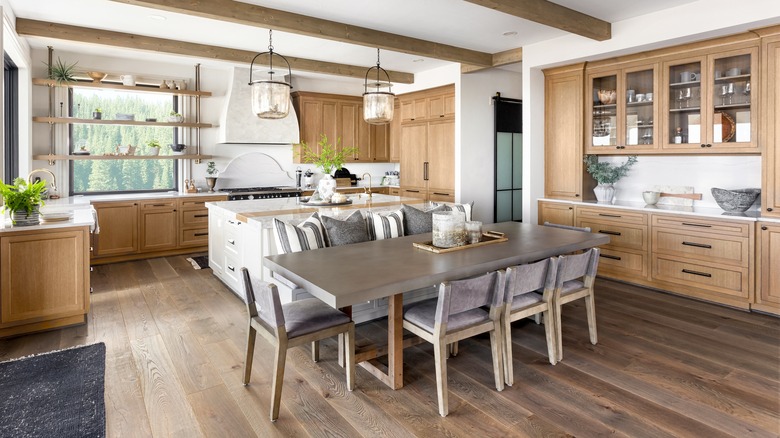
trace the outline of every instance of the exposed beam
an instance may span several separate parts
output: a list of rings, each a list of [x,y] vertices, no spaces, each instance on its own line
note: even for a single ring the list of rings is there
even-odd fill
[[[525,19],[580,35],[599,41],[611,39],[611,27],[610,23],[554,3],[547,0],[465,0],[471,3]]]
[[[491,54],[371,29],[268,8],[256,5],[230,0],[111,0],[117,2],[234,23],[276,30],[319,38],[383,49],[449,61],[489,67],[491,63]]]
[[[461,73],[470,73],[487,69],[487,68],[496,67],[521,62],[522,60],[522,48],[517,48],[496,53],[491,56],[493,61],[491,67],[484,67],[465,64],[461,64]]]
[[[249,64],[257,52],[151,37],[119,32],[95,29],[26,19],[17,17],[16,30],[19,35],[50,38],[150,51],[176,54],[205,59],[211,59],[245,63]],[[304,71],[364,79],[368,66],[358,66],[292,57],[287,57],[293,70]],[[414,75],[410,73],[394,71],[388,71],[394,83],[410,84],[414,82]],[[255,63],[263,65],[267,60],[259,58]]]

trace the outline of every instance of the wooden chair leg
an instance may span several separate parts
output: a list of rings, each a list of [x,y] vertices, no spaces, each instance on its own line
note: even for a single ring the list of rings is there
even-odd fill
[[[504,326],[503,335],[505,345],[504,346],[503,357],[504,365],[505,383],[508,387],[513,385],[513,363],[512,342],[511,323],[508,318],[506,319],[502,318]]]
[[[253,356],[256,337],[257,332],[252,326],[250,321],[248,329],[246,351],[245,356],[245,360],[243,381],[243,385],[247,385],[249,383],[253,361]]]
[[[279,339],[276,348],[276,355],[274,363],[274,379],[272,385],[272,401],[270,415],[271,422],[274,422],[278,419],[281,397],[284,374],[285,368],[287,348],[287,343],[286,339]]]
[[[587,314],[587,318],[590,338],[591,343],[596,346],[597,342],[597,332],[596,321],[595,306],[594,297],[592,293],[585,297],[585,301]]]
[[[455,356],[457,356],[459,351],[459,342],[457,341],[450,344],[449,345],[449,354],[454,357]]]
[[[337,336],[338,340],[338,363],[341,367],[345,367],[345,335],[342,333]]]
[[[541,314],[537,313],[538,314],[533,315],[533,318],[536,324],[541,324],[542,321]]]
[[[312,341],[311,351],[312,355],[312,359],[315,363],[319,361],[319,341]]]
[[[347,389],[350,391],[354,390],[355,386],[355,328],[353,323],[345,334],[346,354]]]
[[[553,310],[551,306],[546,312],[542,312],[545,328],[545,333],[548,351],[548,357],[551,364],[554,365],[557,363],[557,332],[555,329],[556,326],[553,320]]]
[[[494,329],[490,332],[491,348],[493,362],[495,386],[498,391],[503,391],[504,385],[503,354],[503,349],[504,339],[502,336],[502,331],[500,321],[496,321],[494,325]]]
[[[437,390],[439,410],[440,415],[443,417],[447,416],[448,412],[448,400],[447,377],[447,364],[446,360],[447,346],[442,340],[438,340],[434,345],[435,365],[437,380]]]
[[[562,342],[562,331],[561,314],[562,306],[558,304],[554,306],[555,332],[556,338],[556,351],[557,361],[562,360],[563,351]]]

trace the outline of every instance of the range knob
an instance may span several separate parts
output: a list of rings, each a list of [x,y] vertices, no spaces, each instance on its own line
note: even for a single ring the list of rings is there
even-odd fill
[[[248,195],[246,198],[246,199],[251,200],[253,200],[255,198],[254,195]]]

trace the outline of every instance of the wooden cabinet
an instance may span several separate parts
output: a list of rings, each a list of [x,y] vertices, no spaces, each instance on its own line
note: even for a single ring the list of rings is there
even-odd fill
[[[545,197],[572,200],[595,199],[592,190],[596,182],[585,172],[583,160],[583,126],[584,112],[583,107],[584,63],[560,68],[545,70]]]
[[[756,287],[755,302],[751,305],[752,309],[780,315],[780,270],[776,268],[780,265],[780,224],[758,221],[756,227],[756,257]]]
[[[578,206],[576,210],[576,227],[589,227],[595,233],[610,235],[610,243],[603,246],[600,256],[599,274],[606,277],[627,281],[638,280],[647,280],[649,275],[650,245],[649,239],[648,214],[639,212],[610,208],[608,209]]]
[[[414,123],[437,120],[455,117],[455,95],[454,86],[449,85],[440,87],[406,94],[400,97],[401,123]]]
[[[403,125],[401,129],[401,160],[400,164],[401,186],[403,195],[429,200],[448,202],[454,202],[454,119]]]
[[[389,126],[388,140],[389,144],[389,162],[400,162],[401,140],[401,123],[400,104],[400,100],[396,98],[395,102],[394,113],[394,117]]]
[[[538,224],[542,225],[546,222],[562,225],[570,226],[574,226],[575,216],[574,206],[567,203],[563,203],[539,201],[538,206],[539,211],[538,218]]]
[[[177,245],[177,233],[178,225],[175,199],[160,199],[162,200],[144,201],[140,201],[140,243],[139,248],[141,252],[149,252],[174,249]]]
[[[189,247],[202,247],[208,245],[209,226],[208,221],[208,210],[204,203],[221,201],[226,200],[225,196],[216,196],[214,197],[209,197],[187,198],[178,200],[178,246],[182,248]]]
[[[89,226],[42,230],[27,230],[4,233],[0,240],[0,337],[15,335],[84,323],[89,309]]]
[[[138,201],[128,201],[124,202],[98,202],[93,204],[97,214],[101,232],[95,236],[95,245],[93,254],[95,258],[133,254],[139,251],[138,224],[139,205]]]
[[[761,53],[761,85],[760,90],[762,115],[761,120],[760,142],[763,146],[763,155],[762,160],[763,172],[762,197],[762,214],[771,217],[780,217],[780,35],[776,35],[762,38]]]

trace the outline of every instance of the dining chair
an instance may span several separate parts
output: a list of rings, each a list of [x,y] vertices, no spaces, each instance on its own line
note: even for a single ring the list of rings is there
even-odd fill
[[[478,277],[442,283],[439,286],[438,298],[422,301],[409,306],[404,313],[403,327],[434,345],[434,350],[439,412],[442,417],[448,415],[447,366],[446,362],[448,354],[447,345],[486,332],[490,333],[493,367],[496,389],[501,392],[504,387],[501,326],[501,313],[504,297],[501,285],[504,277],[497,272],[492,272]],[[482,306],[489,306],[489,310],[484,310]]]
[[[558,228],[579,231],[586,232],[590,233],[592,231],[590,227],[580,227],[558,224],[553,223],[546,221],[542,224],[545,226]]]
[[[592,248],[582,254],[559,256],[558,261],[557,275],[553,300],[556,332],[557,336],[556,345],[558,361],[562,360],[563,352],[562,342],[561,311],[564,304],[580,299],[585,299],[588,327],[591,344],[597,344],[597,334],[594,295],[594,284],[598,266],[600,252],[599,248]]]
[[[557,258],[549,258],[530,264],[520,265],[507,268],[505,275],[505,302],[502,317],[503,332],[505,341],[504,352],[504,361],[505,383],[509,386],[513,386],[513,364],[511,323],[520,319],[539,314],[543,315],[549,362],[553,365],[557,364],[556,333],[555,328],[553,299],[555,290],[558,262]]]
[[[355,388],[355,366],[354,345],[355,329],[354,322],[346,315],[315,298],[296,301],[281,305],[277,288],[273,283],[262,282],[250,277],[249,271],[245,268],[241,268],[246,295],[249,318],[246,353],[243,381],[244,386],[249,383],[251,373],[256,336],[258,332],[275,347],[274,376],[272,387],[272,401],[270,415],[271,422],[278,419],[287,350],[290,348],[341,334],[345,335],[347,347],[346,373],[347,387],[350,392]],[[319,359],[312,344],[314,361]]]

